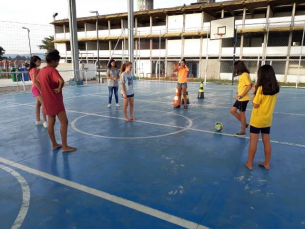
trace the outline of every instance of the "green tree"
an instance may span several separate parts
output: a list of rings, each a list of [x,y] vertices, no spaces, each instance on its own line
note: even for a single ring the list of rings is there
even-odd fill
[[[0,46],[0,61],[2,61],[4,56],[3,55],[5,54],[5,50]]]
[[[54,42],[54,36],[48,36],[50,37],[46,37],[41,41],[42,43],[42,45],[37,46],[41,49],[44,49],[48,51],[50,51],[54,50],[54,45],[53,40]]]

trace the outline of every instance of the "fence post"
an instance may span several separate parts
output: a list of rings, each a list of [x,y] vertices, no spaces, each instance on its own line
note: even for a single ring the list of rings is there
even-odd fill
[[[300,70],[302,58],[303,50],[304,41],[305,31],[305,22],[304,20],[304,25],[302,39],[301,48],[299,60],[298,72],[296,82],[296,88],[298,88],[298,84],[299,80]]]

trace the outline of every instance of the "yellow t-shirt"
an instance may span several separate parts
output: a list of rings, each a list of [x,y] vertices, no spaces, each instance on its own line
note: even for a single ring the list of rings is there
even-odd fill
[[[272,123],[274,107],[275,107],[277,98],[277,94],[273,95],[263,95],[262,89],[261,85],[257,90],[256,96],[254,98],[252,103],[256,104],[260,106],[257,108],[253,108],[251,117],[250,121],[250,125],[257,128],[263,128],[270,127]]]
[[[178,69],[178,83],[187,83],[187,74],[189,71],[189,69],[186,65],[185,68],[182,68]]]
[[[241,95],[245,90],[247,86],[252,84],[249,74],[245,72],[245,73],[242,74],[239,78],[238,91],[238,95]],[[248,93],[244,95],[241,99],[238,100],[240,101],[249,101],[250,99],[250,90]]]

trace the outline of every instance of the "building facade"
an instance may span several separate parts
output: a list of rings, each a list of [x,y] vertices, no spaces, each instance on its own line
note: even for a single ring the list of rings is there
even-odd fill
[[[135,38],[135,47],[134,51],[136,66],[136,74],[143,77],[150,77],[156,74],[171,75],[176,62],[183,58],[187,60],[190,72],[194,77],[203,78],[206,74],[207,78],[220,79],[230,79],[232,75],[232,62],[234,50],[234,38],[210,40],[210,22],[217,19],[234,17],[237,34],[236,45],[236,58],[244,61],[251,72],[251,76],[255,78],[258,67],[265,63],[273,65],[276,71],[278,80],[284,82],[295,82],[299,76],[299,82],[305,82],[305,60],[300,60],[305,51],[302,46],[304,36],[305,20],[305,0],[238,0],[218,3],[193,2],[194,4],[170,8],[139,11],[135,12],[134,32]],[[118,14],[104,15],[99,15],[99,52],[102,68],[105,68],[110,56],[120,62],[128,58],[127,13]],[[90,63],[95,63],[97,58],[96,17],[77,18],[80,60]],[[55,46],[60,52],[64,62],[71,62],[71,53],[69,27],[69,20],[57,20],[52,23],[55,29]]]

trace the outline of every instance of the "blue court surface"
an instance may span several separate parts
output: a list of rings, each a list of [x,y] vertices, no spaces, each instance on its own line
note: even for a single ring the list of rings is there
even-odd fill
[[[108,89],[106,84],[77,87],[68,87],[64,89],[64,99],[69,121],[68,143],[78,148],[76,152],[63,154],[60,150],[52,152],[47,130],[42,127],[35,127],[34,107],[35,103],[31,93],[0,94],[0,228],[46,228],[50,229],[73,228],[101,228],[105,229],[130,228],[150,229],[161,228],[241,228],[252,229],[305,228],[305,101],[305,90],[282,88],[276,105],[271,133],[273,152],[270,172],[257,166],[258,160],[264,160],[263,146],[260,140],[253,172],[248,170],[243,164],[246,162],[249,138],[237,138],[232,135],[240,130],[240,125],[230,113],[236,91],[236,86],[214,85],[206,85],[204,100],[197,100],[199,84],[189,83],[190,110],[174,110],[172,104],[175,91],[175,83],[140,81],[135,81],[135,116],[139,120],[127,124],[123,118],[122,106],[107,108]],[[214,122],[222,122],[224,127],[221,133],[215,133]],[[247,113],[248,121],[253,107],[249,102]],[[56,123],[56,132],[59,142],[59,122]],[[119,103],[123,102],[120,96]]]

